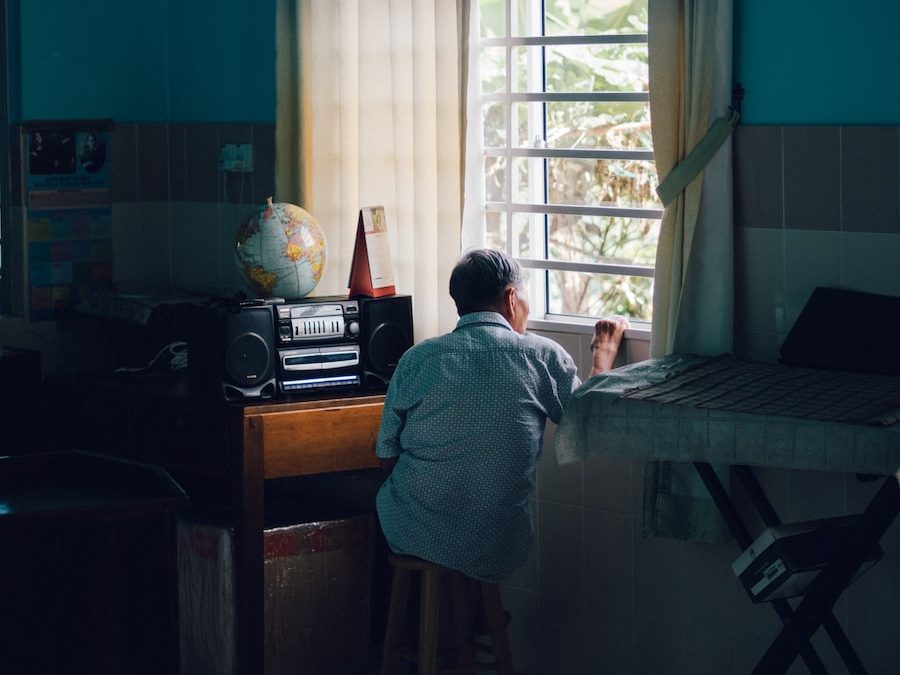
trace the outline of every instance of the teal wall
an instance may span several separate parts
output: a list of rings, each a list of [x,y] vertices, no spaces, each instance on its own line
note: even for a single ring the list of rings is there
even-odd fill
[[[742,124],[822,124],[865,125],[900,124],[900,2],[893,0],[735,0],[735,81],[741,82],[746,91],[743,107]]]
[[[274,122],[274,0],[169,0],[164,2],[141,0],[7,0],[18,9],[20,31],[15,42],[20,45],[18,83],[21,100],[13,107],[14,117],[21,119],[112,118],[117,121]]]
[[[132,0],[6,0],[19,9],[21,30],[15,42],[21,45],[20,101],[13,101],[13,114],[24,119],[109,117],[119,121],[274,121],[274,0],[172,0],[162,1]],[[900,23],[900,3],[895,0],[735,0],[735,79],[746,87],[743,124],[900,124],[900,41],[895,34]]]

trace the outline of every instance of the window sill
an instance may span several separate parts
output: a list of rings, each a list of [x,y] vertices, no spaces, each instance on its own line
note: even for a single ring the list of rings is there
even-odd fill
[[[596,320],[577,317],[565,317],[565,319],[528,319],[528,329],[533,331],[567,333],[576,334],[592,334]],[[642,321],[632,321],[624,336],[625,340],[650,341],[651,331],[650,323]]]

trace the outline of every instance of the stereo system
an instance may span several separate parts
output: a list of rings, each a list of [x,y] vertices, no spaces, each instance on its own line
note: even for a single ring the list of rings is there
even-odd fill
[[[317,297],[288,302],[255,301],[194,307],[188,346],[189,385],[193,393],[235,400],[270,397],[331,389],[385,389],[400,357],[413,343],[412,305],[410,296],[396,295],[378,298]]]

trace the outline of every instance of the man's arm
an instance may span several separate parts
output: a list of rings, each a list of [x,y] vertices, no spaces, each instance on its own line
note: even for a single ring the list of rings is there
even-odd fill
[[[382,475],[382,479],[386,480],[390,475],[397,463],[399,457],[391,457],[389,458],[380,458],[380,462]]]

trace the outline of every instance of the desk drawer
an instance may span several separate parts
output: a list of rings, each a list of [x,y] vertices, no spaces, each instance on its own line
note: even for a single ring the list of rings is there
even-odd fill
[[[264,475],[268,478],[373,468],[379,466],[374,450],[383,404],[378,403],[286,412],[267,413],[248,417],[249,436],[247,440],[248,444],[258,441],[264,449]]]

